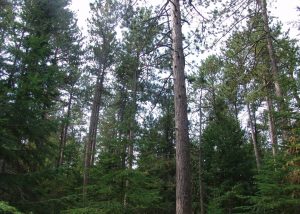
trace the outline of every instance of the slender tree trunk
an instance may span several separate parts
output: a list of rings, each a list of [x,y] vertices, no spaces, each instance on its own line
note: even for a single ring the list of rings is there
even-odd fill
[[[5,171],[5,160],[4,159],[0,159],[0,174],[4,173]]]
[[[204,204],[203,183],[203,179],[202,174],[203,176],[202,161],[202,141],[202,105],[202,90],[201,88],[199,103],[199,115],[200,113],[199,122],[200,123],[199,127],[200,131],[199,129],[199,188],[200,210],[200,214],[204,214],[205,212],[204,208]]]
[[[118,114],[118,120],[121,125],[124,121],[124,117],[126,104],[126,96],[125,89],[123,86],[120,90],[121,96],[120,98],[120,102]],[[120,162],[121,168],[122,170],[126,170],[126,158],[127,142],[126,144],[123,140],[123,138],[124,132],[123,134],[122,129],[119,129],[119,134],[118,132],[119,138],[119,142],[121,142],[122,143],[120,155],[121,155],[121,164]],[[123,196],[122,201],[123,199],[123,205],[124,209],[126,208],[127,204],[127,194],[126,196],[127,179],[122,179],[122,190]]]
[[[69,121],[71,116],[71,106],[73,97],[72,90],[73,92],[73,87],[72,87],[68,101],[67,110],[67,114],[65,120],[62,125],[61,137],[60,141],[59,156],[58,162],[57,165],[58,167],[62,165],[63,163],[64,150],[66,145],[67,138],[67,134],[69,125]]]
[[[262,11],[262,15],[264,23],[264,28],[266,35],[267,45],[270,61],[271,62],[272,74],[274,78],[274,80],[275,92],[278,97],[278,98],[282,99],[282,92],[281,87],[278,81],[278,75],[279,75],[277,63],[274,51],[272,38],[270,29],[269,24],[269,20],[267,12],[267,7],[266,0],[259,0]]]
[[[86,196],[87,191],[87,187],[89,174],[89,170],[90,166],[92,166],[94,162],[95,149],[97,132],[97,127],[99,119],[99,113],[103,88],[103,83],[105,74],[105,70],[103,68],[101,73],[97,78],[97,79],[95,87],[94,97],[92,107],[92,111],[90,121],[88,139],[86,142],[85,149],[84,167],[83,184],[83,193],[84,201]]]
[[[120,92],[121,94],[121,98],[118,115],[118,119],[120,124],[122,124],[124,120],[124,113],[126,104],[125,91],[124,93],[125,89],[123,87]],[[126,152],[127,144],[125,144],[122,138],[123,138],[123,134],[121,130],[119,130],[119,142],[121,142],[123,143],[121,147],[120,146],[121,150],[121,168],[122,170],[126,170]],[[123,200],[123,205],[124,209],[126,208],[127,204],[127,196],[126,191],[127,183],[127,179],[122,179]]]
[[[272,153],[275,158],[276,155],[277,143],[277,139],[275,125],[273,114],[273,104],[271,98],[268,96],[266,96],[267,106],[268,111],[268,115],[269,131],[270,137],[272,148]]]
[[[256,127],[256,121],[255,112],[252,113],[249,102],[246,101],[246,104],[249,121],[251,131],[251,135],[253,146],[256,162],[257,170],[260,170],[260,160],[261,160],[258,148],[257,136]],[[248,86],[244,85],[244,90],[246,94],[247,92],[247,87]]]
[[[269,26],[269,18],[267,12],[267,5],[266,0],[258,0],[258,2],[261,7],[263,20],[264,24],[264,28],[266,35],[267,47],[269,55],[271,66],[271,68],[275,90],[276,98],[278,99],[279,103],[279,111],[282,112],[286,112],[288,109],[284,99],[281,86],[279,80],[279,71],[276,58],[274,49],[273,44],[270,27]],[[288,125],[288,121],[286,118],[282,118],[280,122],[282,131],[282,139],[285,143],[288,137],[287,131],[283,128]]]
[[[129,142],[128,147],[128,169],[131,171],[133,167],[133,160],[134,156],[133,149],[133,142],[134,138],[133,138],[134,136],[133,135],[134,133],[132,129],[129,130],[128,139]],[[129,181],[130,180],[126,179],[125,184],[125,189],[123,203],[123,205],[126,209],[127,205],[127,197],[128,199],[127,195],[127,191],[129,187]]]
[[[96,98],[94,101],[93,106],[94,106],[93,108],[95,112],[93,114],[93,110],[92,109],[93,123],[91,120],[90,129],[90,142],[92,146],[91,154],[91,158],[90,165],[91,167],[94,163],[96,150],[96,142],[97,130],[99,118],[99,112],[101,103],[101,99],[103,90],[103,85],[105,74],[105,70],[103,69],[100,77],[100,81],[98,85],[96,85],[96,88],[97,92],[95,92],[95,96]]]
[[[251,132],[251,136],[253,145],[254,151],[256,162],[257,169],[260,170],[260,157],[259,153],[258,148],[257,140],[255,127],[253,123],[254,119],[252,116],[250,107],[249,103],[245,104],[247,105],[247,109],[249,120]]]
[[[185,82],[185,73],[184,75],[185,62],[183,50],[183,39],[181,25],[181,18],[180,5],[179,0],[174,0],[170,2],[171,7],[172,27],[172,49],[173,60],[174,90],[175,118],[176,146],[176,214],[188,214],[192,213],[191,200],[191,188],[190,165],[189,136],[188,129],[187,106],[187,100]]]
[[[132,99],[132,113],[130,116],[130,120],[128,138],[128,169],[131,171],[133,168],[134,154],[134,137],[135,121],[135,117],[137,109],[137,89],[139,74],[138,75],[139,64],[140,54],[138,51],[136,57],[137,66],[133,74],[132,85]],[[125,188],[124,201],[123,203],[125,208],[127,205],[127,190],[129,187],[129,180],[127,179],[125,183]]]
[[[235,100],[234,103],[235,117],[236,120],[238,121],[239,118],[238,117],[239,112],[238,111],[238,107],[237,100]]]
[[[135,119],[137,108],[137,93],[138,87],[137,89],[139,75],[138,72],[140,54],[138,52],[136,57],[137,65],[133,74],[132,97],[133,97],[132,104],[132,112],[130,124],[129,137],[128,153],[129,157],[128,164],[129,162],[129,169],[132,169],[133,165],[134,154],[133,149],[134,151],[134,139]]]

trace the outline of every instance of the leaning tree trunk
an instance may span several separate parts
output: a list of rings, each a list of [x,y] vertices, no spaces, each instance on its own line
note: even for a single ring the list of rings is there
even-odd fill
[[[96,82],[93,102],[92,107],[92,111],[90,121],[88,139],[85,146],[84,168],[83,183],[83,195],[84,199],[85,199],[87,191],[87,187],[89,174],[89,169],[93,164],[94,160],[97,131],[97,127],[99,119],[99,113],[103,88],[103,84],[105,73],[104,69],[102,69],[102,73],[97,77],[97,81]]]
[[[191,200],[191,189],[190,166],[189,136],[188,131],[187,104],[187,100],[185,82],[185,73],[184,75],[185,62],[183,50],[183,39],[181,25],[181,18],[180,5],[179,0],[174,0],[170,2],[171,7],[172,27],[172,57],[173,57],[172,61],[174,80],[174,93],[175,115],[176,146],[176,214],[188,214],[192,213]]]
[[[267,47],[271,65],[272,76],[275,89],[275,93],[279,103],[278,107],[280,112],[286,112],[288,109],[284,99],[281,86],[279,80],[279,72],[277,64],[277,62],[273,45],[272,37],[271,32],[269,25],[269,18],[267,12],[267,5],[266,0],[258,0],[258,3],[261,7],[261,11],[264,24],[264,30],[266,34]],[[282,133],[282,139],[285,143],[286,139],[287,141],[288,135],[284,127],[288,125],[288,120],[285,118],[281,118],[280,125],[281,125]]]
[[[92,144],[90,165],[91,167],[94,163],[95,156],[96,150],[96,145],[97,127],[99,119],[99,112],[101,103],[101,99],[103,90],[103,85],[105,74],[105,70],[104,67],[100,76],[100,81],[98,85],[96,85],[95,99],[93,104],[93,106],[94,104],[92,112],[93,120],[91,117],[90,131],[89,129],[90,135],[89,133],[90,140],[91,146]],[[95,112],[93,112],[94,109]]]

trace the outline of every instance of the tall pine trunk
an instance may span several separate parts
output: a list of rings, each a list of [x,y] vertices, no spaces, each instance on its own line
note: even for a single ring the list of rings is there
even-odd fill
[[[278,101],[278,107],[280,112],[286,112],[288,109],[284,99],[282,89],[279,80],[279,76],[280,76],[273,44],[271,32],[269,25],[269,18],[267,12],[267,5],[266,0],[258,0],[258,4],[259,4],[261,8],[261,12],[264,24],[264,30],[266,35],[267,47],[271,66],[272,78],[275,90],[275,94]],[[280,124],[282,131],[282,139],[285,143],[288,137],[287,131],[283,128],[288,125],[288,121],[285,117],[280,119]]]
[[[85,199],[87,192],[87,188],[89,173],[89,168],[93,165],[94,161],[95,150],[97,131],[97,127],[99,119],[99,113],[103,89],[103,85],[105,73],[105,69],[102,69],[102,71],[97,78],[96,84],[95,87],[94,97],[92,107],[92,111],[91,115],[89,128],[88,139],[86,142],[85,149],[84,165],[83,186],[83,195],[84,199]]]
[[[277,137],[276,133],[274,117],[273,112],[273,103],[271,98],[267,95],[266,98],[268,112],[268,116],[269,130],[270,137],[272,148],[272,153],[274,157],[276,156],[277,142]]]
[[[73,88],[74,87],[72,87],[68,101],[67,108],[67,114],[65,118],[65,120],[62,125],[61,133],[60,144],[59,153],[59,157],[57,165],[58,167],[62,165],[63,163],[64,152],[67,140],[67,134],[69,126],[69,122],[71,115],[71,107],[73,96],[72,92]]]
[[[202,109],[202,89],[201,89],[199,101],[199,116],[200,114],[199,121],[199,157],[199,196],[200,210],[200,214],[204,214],[205,213],[204,206],[204,202],[203,185],[203,177],[202,160],[203,160],[202,153],[202,133],[202,120],[203,122],[202,116],[203,118]]]
[[[252,113],[249,102],[247,101],[245,101],[246,103],[247,110],[249,121],[251,132],[251,138],[252,140],[255,157],[257,169],[260,170],[260,160],[261,160],[258,148],[257,134],[256,129],[256,120],[255,113],[256,112]],[[247,92],[247,87],[248,86],[244,85],[244,90],[246,94]]]
[[[185,62],[183,50],[183,39],[181,25],[181,18],[180,5],[179,0],[174,0],[170,2],[171,7],[172,27],[172,54],[174,82],[174,93],[175,115],[176,146],[176,214],[188,214],[192,213],[191,200],[191,188],[190,165],[189,136],[188,131],[187,104],[187,100],[185,82],[185,73],[184,75]]]
[[[133,73],[132,84],[132,106],[131,104],[132,110],[132,114],[131,114],[129,119],[130,119],[129,129],[128,136],[128,169],[131,171],[133,169],[134,159],[134,150],[135,122],[136,124],[135,118],[137,110],[137,96],[139,73],[138,68],[139,70],[139,64],[140,54],[141,53],[137,52],[136,57],[137,66],[134,71]],[[125,184],[125,190],[123,204],[126,209],[127,206],[127,191],[129,187],[130,184],[128,179],[126,179]]]
[[[247,108],[247,109],[249,121],[251,131],[251,135],[253,146],[256,162],[257,169],[260,170],[260,157],[258,149],[257,136],[256,134],[254,117],[253,117],[251,112],[250,105],[249,103],[246,104]]]

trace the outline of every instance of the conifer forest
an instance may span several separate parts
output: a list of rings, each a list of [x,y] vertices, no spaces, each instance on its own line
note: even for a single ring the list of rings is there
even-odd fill
[[[300,0],[286,0],[286,4],[298,2],[294,9],[297,18],[288,24],[281,22],[274,10],[274,0],[89,0],[89,16],[83,29],[78,23],[78,11],[72,10],[72,0],[0,0],[0,213],[11,214],[215,214],[300,214]],[[296,32],[297,36],[291,36],[290,31]]]

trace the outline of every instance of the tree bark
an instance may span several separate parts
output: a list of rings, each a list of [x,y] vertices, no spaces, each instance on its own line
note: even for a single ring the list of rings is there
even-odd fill
[[[67,134],[69,125],[69,121],[71,116],[71,107],[73,96],[72,92],[73,88],[74,87],[72,87],[69,98],[67,108],[67,113],[66,118],[63,118],[67,121],[64,121],[62,125],[61,136],[60,142],[59,157],[57,165],[57,167],[61,166],[63,163],[64,150],[66,145],[67,138]]]
[[[273,44],[270,27],[269,26],[269,18],[267,12],[267,5],[266,0],[258,0],[258,4],[260,5],[262,12],[262,16],[264,24],[264,30],[266,34],[267,47],[271,65],[272,76],[273,78],[273,83],[274,85],[276,98],[278,99],[279,103],[278,107],[280,112],[286,112],[287,110],[288,109],[284,99],[281,86],[279,80],[279,71],[276,58],[274,49]],[[288,125],[288,121],[286,118],[282,118],[280,122],[282,131],[282,139],[284,142],[288,139],[288,135],[286,130],[283,128]]]
[[[105,73],[106,72],[103,68],[101,73],[97,78],[97,79],[95,87],[94,97],[92,107],[92,111],[90,121],[88,139],[86,142],[85,149],[84,167],[83,184],[83,197],[85,198],[87,192],[87,188],[89,173],[89,168],[93,165],[94,161],[95,150],[97,131],[97,127],[99,119],[99,113],[101,101],[101,98],[103,90],[103,85]]]
[[[294,77],[294,75],[293,71],[289,71],[289,78],[291,79],[292,83],[292,90],[291,88],[292,94],[296,102],[297,107],[300,108],[300,99],[298,90],[299,90],[297,86],[297,81]]]
[[[268,117],[269,129],[270,137],[272,148],[272,153],[274,157],[276,156],[277,142],[277,137],[276,132],[274,119],[273,114],[273,106],[271,98],[268,96],[266,96],[267,107],[268,111]]]
[[[132,82],[133,80],[132,87],[132,98],[133,96],[132,103],[132,114],[130,120],[130,127],[128,139],[129,140],[128,151],[128,157],[129,169],[132,169],[133,165],[134,153],[134,141],[134,135],[135,123],[136,123],[135,119],[137,108],[137,92],[138,88],[137,88],[139,76],[138,71],[140,54],[138,52],[136,57],[137,65],[137,66],[134,71]]]
[[[0,174],[5,173],[5,160],[4,159],[0,159]]]
[[[92,110],[92,114],[93,120],[91,117],[91,120],[89,132],[90,144],[92,145],[91,156],[90,165],[91,167],[94,163],[96,150],[96,142],[97,130],[99,119],[99,112],[101,103],[101,99],[103,90],[103,85],[105,74],[105,70],[103,69],[101,74],[99,84],[96,85],[95,97]]]
[[[185,73],[184,75],[185,62],[183,50],[183,40],[181,24],[181,18],[180,5],[179,0],[170,1],[171,6],[172,28],[172,61],[174,80],[174,93],[175,115],[176,146],[176,214],[188,214],[192,213],[191,200],[191,189],[190,166],[189,136],[188,131],[187,104],[187,100],[185,82]]]
[[[203,197],[204,199],[203,188],[203,179],[202,174],[203,176],[202,161],[202,150],[201,146],[202,142],[202,115],[202,90],[201,88],[199,103],[199,115],[200,113],[199,120],[199,156],[199,188],[200,210],[200,214],[204,214],[205,213],[204,206],[204,202]]]
[[[132,80],[132,103],[131,108],[132,106],[132,111],[129,119],[130,119],[129,129],[128,136],[128,160],[127,158],[128,164],[128,169],[131,171],[133,168],[134,154],[134,148],[135,122],[136,124],[135,117],[137,109],[137,94],[138,86],[137,88],[139,76],[139,66],[140,54],[141,53],[137,52],[136,57],[137,66],[134,70]],[[127,203],[127,192],[126,192],[129,187],[130,184],[128,179],[126,179],[125,186],[124,202],[123,203],[123,204],[126,209]]]
[[[254,119],[252,116],[250,107],[249,103],[245,104],[247,105],[247,109],[249,120],[251,132],[251,136],[253,145],[254,151],[256,162],[257,169],[260,170],[260,157],[258,149],[256,133],[255,127],[253,123],[253,119]],[[255,124],[255,121],[254,122]]]
[[[125,109],[126,105],[126,96],[125,89],[123,86],[120,91],[121,94],[120,103],[118,114],[118,120],[120,124],[122,124],[124,120]],[[122,137],[123,139],[123,133],[119,128],[118,139],[119,137],[119,142],[123,142],[122,148],[120,153],[121,157],[121,168],[122,170],[126,170],[126,152],[127,144],[124,143]],[[127,179],[122,179],[123,200],[123,205],[124,209],[126,208],[127,204],[127,198],[126,189],[128,184],[127,183]]]

